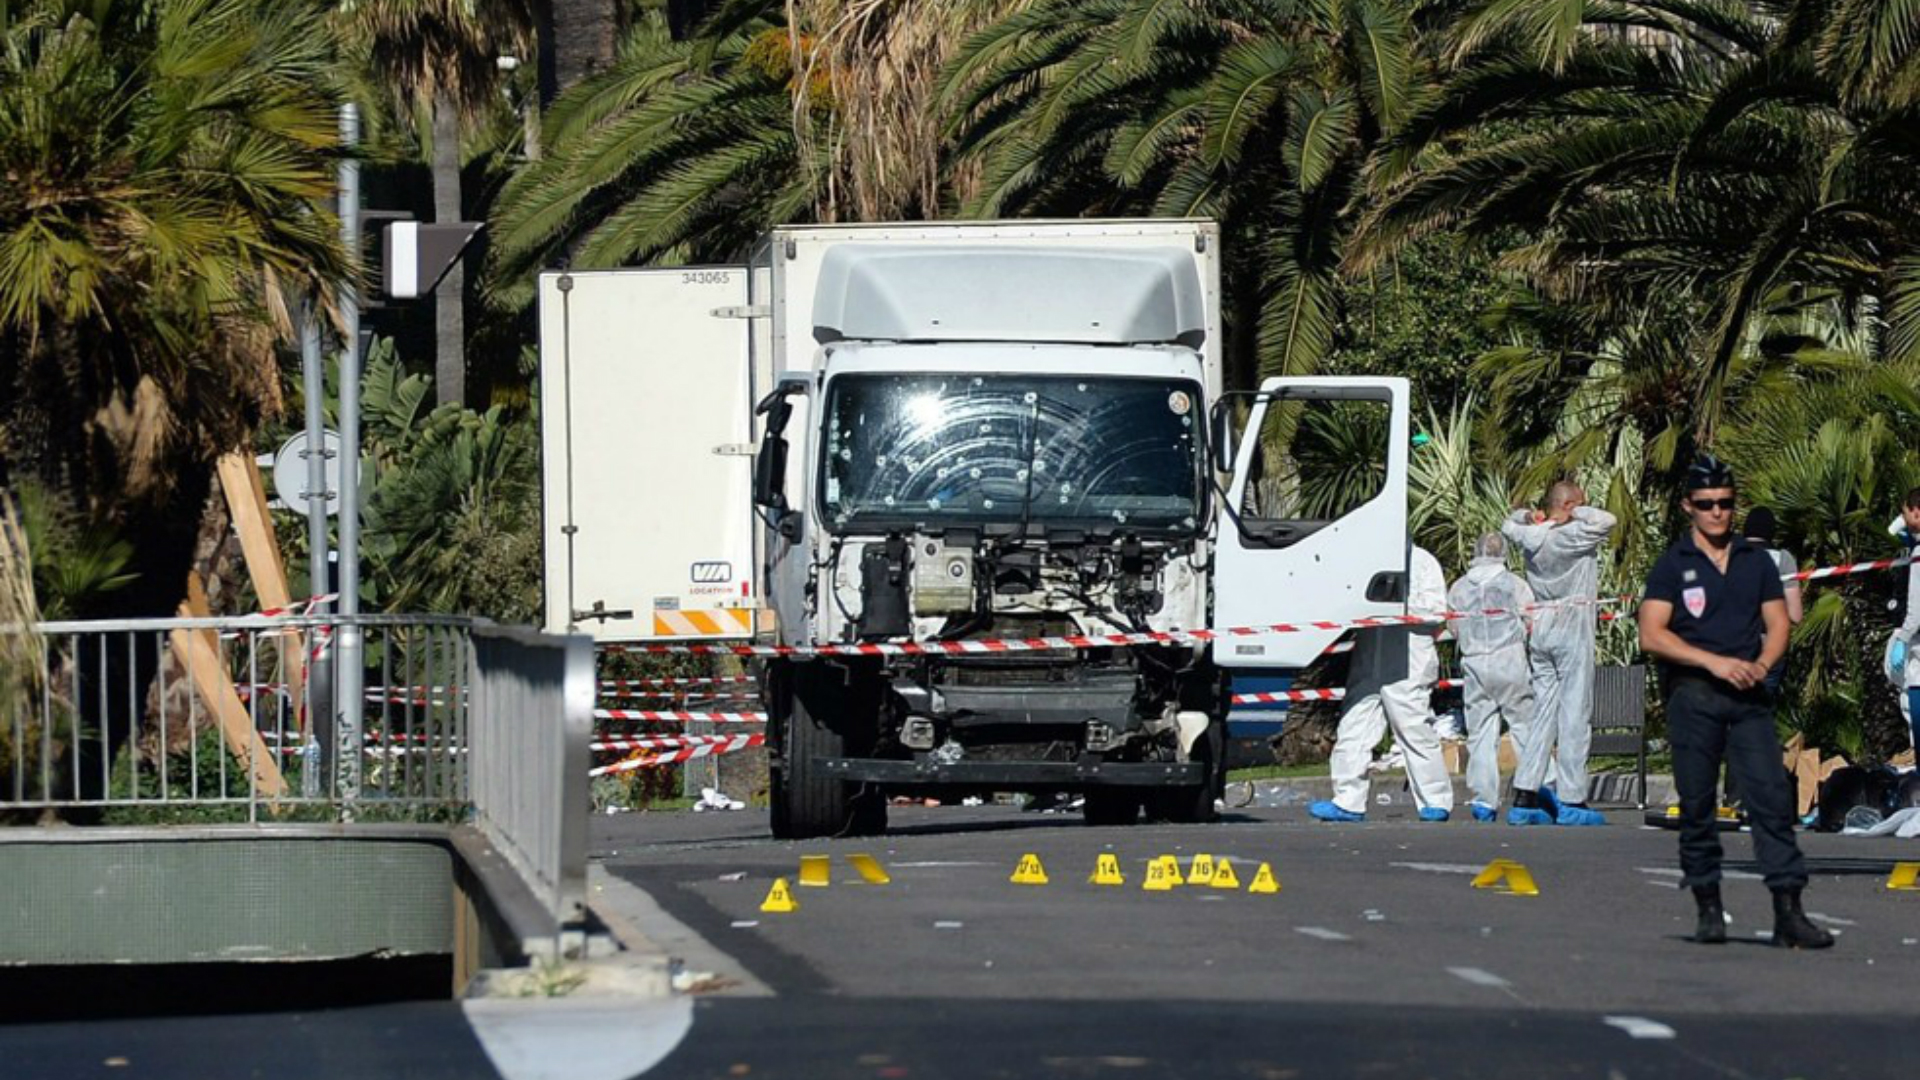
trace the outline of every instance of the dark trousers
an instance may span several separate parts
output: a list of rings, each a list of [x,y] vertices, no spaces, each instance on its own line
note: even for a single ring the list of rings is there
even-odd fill
[[[1718,780],[1723,759],[1737,782],[1752,825],[1755,852],[1769,889],[1804,886],[1807,880],[1804,859],[1793,837],[1793,797],[1782,762],[1784,756],[1775,731],[1771,698],[1762,688],[1743,693],[1709,676],[1683,676],[1673,681],[1667,704],[1667,718],[1680,811],[1680,859],[1686,886],[1710,885],[1720,881],[1722,853],[1716,818]]]
[[[1909,706],[1909,720],[1912,736],[1912,743],[1916,750],[1920,754],[1920,687],[1910,687],[1906,690]]]

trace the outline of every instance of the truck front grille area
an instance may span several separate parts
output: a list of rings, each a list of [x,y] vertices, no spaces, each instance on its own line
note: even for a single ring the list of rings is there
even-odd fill
[[[1080,688],[1102,680],[1124,680],[1130,687],[1136,675],[1132,666],[1090,653],[1082,663],[1070,652],[1059,657],[1037,654],[1017,655],[980,660],[940,660],[928,675],[931,685],[943,689],[954,687],[1053,686]]]
[[[1101,721],[1119,730],[1134,726],[1136,687],[1132,677],[1120,680],[1070,685],[946,686],[941,691],[945,714],[956,728],[995,725],[1083,725],[1092,721]]]

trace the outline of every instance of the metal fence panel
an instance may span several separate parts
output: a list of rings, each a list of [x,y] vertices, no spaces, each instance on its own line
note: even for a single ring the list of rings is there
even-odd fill
[[[461,618],[375,615],[157,619],[0,625],[7,660],[0,669],[0,821],[29,824],[41,815],[122,824],[194,822],[459,821],[474,818],[559,922],[574,922],[583,910],[590,737],[595,691],[591,641]],[[359,731],[341,724],[332,643],[349,626],[362,638],[366,703]]]
[[[561,923],[577,920],[585,900],[586,822],[590,801],[587,772],[595,688],[591,640],[583,635],[560,637],[520,628],[478,626],[473,634],[472,708],[467,716],[475,752],[469,773],[472,803],[481,827]]]

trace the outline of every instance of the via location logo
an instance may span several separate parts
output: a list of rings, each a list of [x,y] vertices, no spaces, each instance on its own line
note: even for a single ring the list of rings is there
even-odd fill
[[[698,584],[713,584],[730,582],[732,578],[732,569],[730,561],[699,561],[691,564],[690,577],[692,582]]]

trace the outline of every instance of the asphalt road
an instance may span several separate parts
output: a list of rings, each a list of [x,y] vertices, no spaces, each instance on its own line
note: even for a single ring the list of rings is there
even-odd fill
[[[1715,950],[1688,944],[1691,901],[1675,889],[1674,837],[1623,815],[1608,829],[1566,830],[1415,822],[1393,807],[1361,826],[1310,823],[1297,808],[1253,811],[1215,825],[1088,829],[1075,815],[1029,815],[1002,808],[894,809],[895,832],[883,838],[796,844],[769,840],[761,813],[637,814],[593,819],[597,904],[712,975],[701,994],[667,1001],[425,1002],[291,1014],[0,1026],[0,1079],[307,1080],[600,1080],[1034,1078],[1546,1077],[1633,1080],[1649,1077],[1886,1077],[1910,1075],[1920,1009],[1920,895],[1883,888],[1893,861],[1920,857],[1912,841],[1804,837],[1815,875],[1807,907],[1841,936],[1831,953],[1789,953],[1765,945],[1770,909],[1744,836],[1728,836],[1733,944]],[[1149,857],[1230,857],[1244,882],[1267,861],[1283,887],[1273,895],[1189,887],[1157,894],[1139,888]],[[799,911],[772,915],[758,909],[775,877],[795,878],[801,855],[830,856],[832,885],[796,890]],[[1541,892],[1529,898],[1470,889],[1470,876],[1496,857],[1528,866]],[[888,885],[862,884],[845,856],[874,855],[893,877]],[[1101,854],[1116,856],[1128,883],[1106,888],[1086,882]],[[1040,858],[1051,883],[1021,886],[1007,880],[1024,854]]]
[[[1691,900],[1677,890],[1673,833],[1639,827],[1633,814],[1602,830],[1521,829],[1459,822],[1428,826],[1393,814],[1363,825],[1320,825],[1295,810],[1258,811],[1209,826],[1088,829],[1075,816],[1025,815],[1003,808],[894,809],[895,831],[883,839],[774,843],[760,814],[636,815],[595,819],[594,846],[604,865],[720,950],[717,975],[766,984],[776,998],[702,1000],[689,1037],[649,1076],[1453,1076],[1884,1076],[1909,1074],[1920,995],[1920,896],[1883,888],[1893,861],[1920,855],[1907,841],[1804,837],[1815,875],[1807,907],[1841,937],[1831,953],[1793,953],[1766,945],[1771,903],[1753,871],[1749,838],[1728,835],[1733,944],[1716,950],[1690,945]],[[1193,888],[1153,894],[1138,887],[1150,857],[1229,856],[1245,882],[1260,861],[1272,865],[1283,889],[1275,895]],[[802,854],[832,856],[833,884],[796,891],[798,912],[768,915],[757,910],[775,876],[793,879]],[[1493,858],[1515,859],[1531,869],[1541,895],[1525,898],[1469,888],[1471,877]],[[845,855],[876,856],[894,879],[884,887],[860,883]],[[1097,856],[1112,853],[1128,877],[1124,888],[1088,884]],[[1039,856],[1051,883],[1024,887],[1007,880],[1023,854]]]

